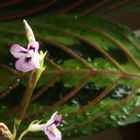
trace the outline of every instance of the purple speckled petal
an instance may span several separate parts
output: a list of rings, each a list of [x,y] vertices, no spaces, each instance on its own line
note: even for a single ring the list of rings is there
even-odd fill
[[[57,127],[59,125],[62,119],[62,115],[60,115],[56,114],[54,119],[54,123]]]
[[[50,127],[47,128],[44,132],[48,137],[49,140],[61,140],[61,132],[55,127],[50,126]]]
[[[32,59],[27,58],[29,59],[25,58],[20,58],[22,59],[18,59],[15,64],[16,68],[18,71],[27,72],[35,69],[35,65],[33,61],[32,60]]]
[[[25,57],[27,53],[27,49],[24,48],[17,44],[15,44],[11,46],[10,51],[12,55],[16,58],[20,58]]]
[[[56,126],[60,123],[62,119],[62,115],[58,115],[58,112],[57,112],[53,113],[53,114],[50,119],[47,123],[48,126],[52,124],[55,124]]]
[[[56,112],[51,116],[50,120],[47,120],[49,121],[45,124],[44,124],[42,129],[47,136],[48,136],[49,140],[61,140],[61,133],[57,128],[57,127],[62,119],[62,115],[58,115],[58,112]]]
[[[27,49],[29,50],[33,50],[34,52],[38,52],[39,47],[39,43],[37,41],[33,41],[33,40],[29,42]]]

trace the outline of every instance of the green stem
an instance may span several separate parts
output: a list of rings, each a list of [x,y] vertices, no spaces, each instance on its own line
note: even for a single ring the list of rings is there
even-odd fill
[[[23,136],[25,136],[29,131],[27,128],[26,130],[22,132],[18,139],[18,140],[22,140]]]
[[[45,69],[44,64],[44,59],[47,52],[46,51],[43,55],[43,53],[41,50],[40,55],[42,55],[43,58],[41,62],[40,63],[40,69],[35,69],[35,70],[31,72],[27,86],[24,93],[22,97],[22,99],[19,105],[19,108],[18,108],[14,124],[14,127],[13,134],[16,140],[17,129],[18,131],[19,126],[24,118],[26,112],[30,102],[32,94],[41,75]]]
[[[44,70],[45,70],[44,63],[44,58],[43,61],[41,63],[41,68],[39,69],[37,69],[31,72],[31,75],[30,75],[28,83],[22,98],[22,102],[21,100],[17,113],[16,118],[14,124],[14,130],[13,134],[16,138],[16,135],[18,128],[22,121],[24,117],[30,102],[32,94],[41,75]],[[45,57],[46,53],[42,55],[44,56],[42,57]]]
[[[16,118],[16,119],[21,121],[22,120],[24,116],[30,101],[30,99],[32,95],[32,94],[37,82],[36,75],[36,71],[32,71],[32,72],[29,79],[27,86],[23,95],[22,100],[19,106],[18,111]]]
[[[23,119],[27,109],[29,105],[30,100],[34,89],[36,85],[38,79],[37,77],[37,73],[36,71],[32,71],[30,76],[29,79],[27,86],[24,93],[22,97],[22,101],[20,103],[17,113],[14,125],[14,136],[16,136],[16,131],[17,131],[19,126]]]
[[[29,105],[30,101],[33,91],[36,86],[37,82],[39,79],[43,71],[44,70],[36,70],[32,71],[32,72],[29,79],[27,86],[23,95],[22,100],[19,106],[15,121],[15,128],[18,129],[18,127],[23,119],[27,109]]]

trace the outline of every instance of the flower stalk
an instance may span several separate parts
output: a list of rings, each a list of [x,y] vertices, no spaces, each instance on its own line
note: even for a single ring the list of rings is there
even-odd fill
[[[47,135],[49,140],[61,140],[61,133],[57,127],[57,125],[58,127],[62,119],[62,115],[58,114],[57,110],[46,123],[41,124],[41,121],[36,120],[32,122],[31,123],[27,129],[21,133],[21,134],[18,139],[18,140],[22,140],[22,139],[24,136],[25,135],[29,132],[37,132],[42,131],[46,134],[44,135]]]
[[[30,102],[32,94],[41,75],[44,70],[45,70],[44,63],[44,59],[42,59],[41,63],[41,67],[40,69],[36,69],[31,72],[28,82],[27,86],[24,93],[18,109],[14,125],[14,135],[16,135],[16,133],[20,124],[22,121],[24,117]],[[45,57],[46,53],[43,54],[42,52],[40,53],[44,56],[42,57]]]
[[[13,134],[4,123],[0,123],[0,132],[2,132],[3,137],[7,138],[10,140],[22,140],[23,137],[29,132],[34,132],[43,131],[46,136],[48,136],[48,139],[51,140],[61,140],[61,133],[57,127],[60,123],[62,119],[62,115],[59,115],[57,111],[56,111],[46,123],[41,124],[41,121],[36,120],[31,122],[31,123],[28,128],[21,133],[18,139],[17,136],[17,132],[20,125],[22,121],[23,120],[29,105],[33,92],[42,74],[45,69],[44,62],[45,57],[47,53],[48,52],[43,53],[42,51],[38,52],[39,48],[39,41],[38,43],[35,39],[35,37],[31,28],[26,21],[27,20],[23,20],[25,27],[26,35],[29,42],[27,48],[25,48],[17,44],[12,45],[10,49],[11,54],[17,59],[15,66],[17,70],[23,72],[27,72],[31,71],[27,85],[25,90],[22,96],[21,102],[19,104],[14,122]]]
[[[22,132],[18,139],[18,140],[22,140],[22,139],[24,136],[25,135],[30,131],[27,129],[26,130]]]
[[[38,54],[39,44],[35,39],[35,37],[31,28],[26,21],[27,20],[23,20],[25,27],[26,35],[29,42],[27,49],[23,48],[23,47],[17,44],[12,45],[11,49],[10,50],[13,56],[18,59],[15,66],[16,66],[17,70],[24,72],[26,72],[31,71],[27,85],[27,86],[23,94],[21,101],[19,105],[14,123],[14,127],[13,134],[16,139],[16,134],[21,123],[24,117],[30,102],[32,95],[33,92],[41,75],[45,69],[44,63],[44,59],[46,55],[47,52],[43,53],[41,50]]]

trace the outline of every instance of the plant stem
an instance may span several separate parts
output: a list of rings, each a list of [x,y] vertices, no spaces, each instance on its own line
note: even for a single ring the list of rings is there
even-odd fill
[[[23,136],[27,134],[29,131],[27,128],[26,130],[22,132],[18,139],[18,140],[22,140]]]
[[[19,105],[19,107],[17,111],[16,117],[14,123],[14,128],[13,133],[15,140],[16,138],[17,131],[19,127],[19,126],[24,118],[26,112],[30,102],[32,94],[41,75],[45,69],[44,64],[44,59],[46,55],[47,52],[43,53],[44,52],[40,51],[40,55],[42,56],[42,61],[40,63],[40,67],[39,69],[35,69],[35,70],[31,72],[28,82],[27,86],[24,93],[22,97],[22,99]]]
[[[15,138],[16,136],[16,135],[18,128],[22,121],[24,117],[30,102],[31,97],[34,89],[35,89],[37,83],[41,75],[45,68],[43,66],[42,69],[39,69],[32,71],[30,76],[29,79],[27,86],[23,95],[22,100],[20,103],[17,113],[16,118],[14,124],[14,133],[13,131]]]
[[[30,101],[30,99],[32,95],[32,94],[37,82],[36,79],[36,73],[37,72],[33,71],[32,72],[29,79],[27,86],[23,95],[22,100],[19,106],[18,111],[16,118],[18,120],[22,120],[24,116],[27,109],[28,105]]]
[[[14,135],[16,135],[16,132],[20,124],[23,119],[29,104],[32,94],[37,82],[36,77],[36,71],[32,71],[30,76],[29,79],[27,86],[24,93],[22,97],[22,101],[20,103],[17,113],[15,121],[14,130]]]

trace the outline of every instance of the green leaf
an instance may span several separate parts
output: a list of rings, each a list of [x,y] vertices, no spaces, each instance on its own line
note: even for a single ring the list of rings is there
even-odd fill
[[[63,114],[64,118],[62,122],[63,126],[60,128],[65,137],[85,135],[93,134],[111,128],[119,126],[122,124],[125,125],[139,120],[139,113],[138,109],[139,103],[139,95],[138,91],[140,87],[139,79],[140,81],[140,57],[139,50],[140,42],[127,27],[114,23],[98,17],[89,17],[59,16],[52,17],[40,16],[41,17],[27,19],[33,30],[37,40],[40,44],[40,49],[48,52],[47,58],[45,60],[46,68],[34,92],[31,102],[31,104],[25,117],[25,120],[21,130],[27,127],[30,122],[34,120],[42,120],[46,122],[53,112],[58,111]],[[28,79],[29,74],[23,74],[14,70],[15,68],[14,64],[16,60],[12,56],[9,51],[10,46],[15,43],[25,47],[28,45],[24,31],[24,27],[21,22],[12,20],[14,21],[0,23],[0,36],[1,40],[0,43],[1,47],[0,49],[1,53],[0,58],[1,63],[0,68],[0,96],[1,104],[0,117],[2,121],[11,124],[14,117],[17,104],[19,104]],[[124,115],[125,110],[122,109],[126,107],[128,112],[133,111],[133,115]],[[2,109],[4,105],[6,109]],[[42,134],[35,134],[39,136]],[[8,113],[10,115],[4,115]]]

